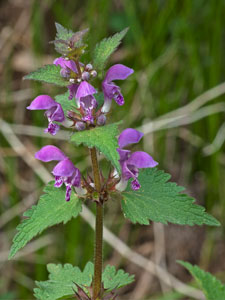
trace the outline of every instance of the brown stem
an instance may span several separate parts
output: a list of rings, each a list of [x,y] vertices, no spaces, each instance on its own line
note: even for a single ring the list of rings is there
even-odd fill
[[[95,187],[98,193],[100,193],[101,189],[101,185],[99,169],[98,163],[96,150],[95,148],[91,148],[90,150],[92,163],[93,172]]]
[[[93,290],[93,299],[100,300],[101,294],[100,296],[101,291],[102,279],[102,267],[103,261],[102,257],[103,251],[103,204],[99,201],[96,205],[96,215],[95,236],[95,248],[94,269]],[[90,150],[92,163],[95,187],[98,193],[102,192],[101,191],[101,185],[99,169],[96,150],[95,148],[91,148]],[[100,195],[99,193],[99,197],[100,199]]]
[[[100,296],[101,291],[102,281],[102,268],[103,260],[102,256],[103,252],[103,205],[101,204],[96,203],[96,215],[95,236],[95,253],[94,270],[93,291],[93,299],[100,300],[101,294]]]
[[[75,60],[75,62],[79,76],[83,75],[82,74],[79,63],[79,61]]]

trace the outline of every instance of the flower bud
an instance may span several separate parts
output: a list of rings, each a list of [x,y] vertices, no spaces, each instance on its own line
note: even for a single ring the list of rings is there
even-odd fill
[[[90,73],[85,71],[82,73],[82,79],[86,81],[90,79]]]
[[[88,71],[94,70],[93,69],[92,63],[91,65],[90,63],[86,65],[85,69]]]
[[[101,114],[97,119],[97,125],[101,126],[105,125],[106,121],[106,116],[103,114]]]
[[[86,126],[84,122],[79,122],[81,121],[77,122],[76,123],[75,127],[78,131],[82,131],[86,129]]]
[[[97,74],[96,70],[92,70],[91,72],[91,76],[96,77],[97,75]]]
[[[70,78],[69,81],[71,83],[75,83],[75,79],[74,78]]]

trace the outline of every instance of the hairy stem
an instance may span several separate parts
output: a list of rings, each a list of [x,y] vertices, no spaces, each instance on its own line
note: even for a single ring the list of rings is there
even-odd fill
[[[93,291],[93,298],[101,300],[100,296],[102,281],[102,267],[103,261],[102,257],[103,251],[102,252],[103,244],[103,205],[101,204],[96,204],[96,215],[95,236],[95,253],[94,270]]]
[[[75,62],[79,76],[83,75],[82,74],[80,67],[79,61],[75,60]]]
[[[100,193],[101,189],[101,185],[99,169],[98,163],[96,150],[95,148],[91,148],[90,150],[91,156],[92,164],[94,179],[95,187],[98,193]]]
[[[102,263],[103,245],[103,205],[99,200],[99,203],[96,203],[96,215],[95,236],[95,248],[94,269],[93,291],[93,299],[100,300],[100,296],[102,280],[102,267],[103,261]],[[94,179],[95,187],[98,193],[100,193],[101,189],[101,185],[99,169],[96,150],[97,149],[94,148],[90,149]]]

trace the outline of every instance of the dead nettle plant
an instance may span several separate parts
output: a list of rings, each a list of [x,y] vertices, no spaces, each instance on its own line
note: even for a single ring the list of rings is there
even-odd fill
[[[56,23],[56,37],[53,42],[56,50],[61,56],[55,59],[53,64],[47,65],[27,75],[25,79],[41,81],[46,83],[53,84],[67,88],[66,92],[53,98],[48,95],[40,95],[31,102],[27,109],[32,110],[43,110],[49,125],[44,131],[56,136],[61,126],[65,126],[71,133],[69,142],[76,146],[81,144],[89,149],[92,165],[92,172],[82,174],[76,166],[76,162],[60,149],[53,145],[46,145],[35,154],[35,158],[44,162],[57,161],[52,171],[56,181],[48,183],[44,189],[44,193],[37,204],[24,213],[24,218],[18,227],[9,256],[9,260],[34,237],[50,226],[60,223],[65,223],[78,216],[82,209],[82,204],[86,201],[96,203],[96,218],[94,263],[88,261],[83,271],[69,264],[62,265],[48,264],[49,280],[42,282],[36,282],[37,288],[33,289],[36,299],[57,299],[74,297],[87,300],[116,299],[118,289],[133,282],[134,276],[126,273],[122,270],[116,271],[115,267],[108,265],[103,269],[103,225],[104,205],[110,205],[111,200],[120,201],[124,216],[134,223],[149,225],[149,221],[160,222],[164,224],[171,223],[182,225],[206,224],[212,226],[218,226],[219,222],[213,217],[206,213],[204,208],[194,203],[194,199],[183,193],[184,188],[169,181],[170,175],[156,168],[158,164],[148,153],[140,151],[133,152],[129,150],[130,145],[138,143],[144,135],[140,132],[131,128],[126,128],[120,134],[118,128],[123,126],[120,119],[118,123],[108,124],[108,113],[114,114],[125,102],[120,88],[114,81],[127,79],[134,71],[130,68],[122,64],[115,64],[105,71],[106,62],[110,55],[116,50],[127,32],[127,28],[109,38],[104,39],[93,49],[88,49],[92,55],[91,61],[82,61],[88,46],[85,42],[88,29],[83,30],[75,33]],[[98,153],[102,154],[111,164],[106,176],[99,167]],[[190,265],[183,263],[190,270],[199,274],[198,269],[191,269]]]

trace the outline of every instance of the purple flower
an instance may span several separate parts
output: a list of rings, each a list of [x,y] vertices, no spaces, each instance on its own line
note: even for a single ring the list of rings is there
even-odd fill
[[[93,111],[97,106],[97,102],[93,95],[97,92],[94,87],[87,82],[86,81],[82,81],[79,85],[73,85],[69,86],[71,100],[75,95],[75,97],[77,105],[81,110],[83,115],[82,120],[88,122],[92,123],[94,122],[94,118],[92,113]]]
[[[46,95],[41,95],[37,97],[36,97],[27,108],[27,109],[32,110],[46,110],[45,115],[47,116],[49,123],[48,128],[44,130],[46,131],[44,132],[48,132],[52,135],[55,135],[58,131],[60,127],[58,124],[54,124],[53,122],[55,121],[59,122],[63,122],[65,119],[63,110],[60,104],[54,101],[50,96]]]
[[[127,145],[135,143],[138,143],[143,136],[143,133],[131,128],[126,128],[120,135],[118,139],[119,148],[117,150],[120,156],[120,160],[119,161],[121,166],[122,172],[122,177],[120,182],[116,186],[117,189],[121,191],[125,190],[127,183],[130,178],[134,178],[131,183],[132,190],[137,190],[141,187],[138,181],[139,168],[150,168],[154,167],[159,164],[147,153],[142,151],[138,151],[133,153],[129,150],[122,149]]]
[[[107,72],[104,80],[102,84],[102,87],[104,95],[104,104],[101,111],[106,113],[110,110],[111,104],[112,99],[114,99],[118,105],[123,105],[124,103],[124,99],[119,87],[113,83],[113,80],[124,80],[130,75],[133,73],[133,69],[127,67],[121,64],[117,64],[113,66],[107,71]]]
[[[81,74],[80,76],[75,63],[73,60],[67,60],[62,57],[60,57],[54,60],[54,64],[59,65],[62,67],[61,72],[60,72],[62,76],[69,79],[69,80],[72,84],[68,86],[69,92],[70,92],[69,96],[69,100],[71,100],[75,97],[77,104],[78,108],[80,108],[80,101],[82,97],[84,97],[95,94],[97,92],[93,86],[87,82],[92,74],[87,71],[92,67],[90,64],[85,67],[82,63],[79,63],[81,70]],[[73,77],[71,78],[71,73],[75,73]]]
[[[76,65],[74,61],[72,60],[66,60],[65,58],[61,57],[59,57],[54,60],[53,64],[58,65],[61,67],[61,71],[60,72],[61,76],[66,78],[70,78],[71,71],[75,73],[78,73]]]
[[[83,101],[85,101],[85,99],[88,99],[87,96],[92,96],[94,98],[92,95],[98,92],[96,90],[91,84],[87,83],[89,82],[83,81],[79,84],[79,85],[76,91],[75,97],[77,100],[77,104],[79,108],[81,104],[82,103],[80,103],[82,98],[86,98],[82,100]]]
[[[83,109],[83,114],[84,116],[82,118],[83,121],[92,123],[94,122],[93,111],[97,106],[97,102],[95,98],[91,95],[87,95],[89,96],[81,97],[80,100],[80,104],[82,111]]]
[[[51,145],[47,145],[42,148],[35,154],[35,158],[42,161],[46,162],[53,161],[59,161],[59,162],[54,168],[52,172],[52,173],[55,177],[55,187],[60,188],[64,183],[66,187],[66,193],[65,200],[69,202],[72,190],[72,186],[79,188],[77,189],[81,188],[81,175],[79,169],[75,167],[71,161],[61,150],[56,147]]]

